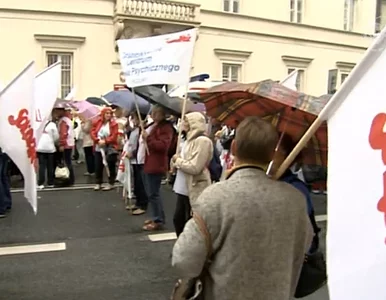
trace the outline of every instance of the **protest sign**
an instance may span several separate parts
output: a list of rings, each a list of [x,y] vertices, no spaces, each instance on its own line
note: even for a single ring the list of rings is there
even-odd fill
[[[386,299],[386,290],[384,286],[384,280],[386,276],[386,164],[386,135],[385,131],[386,117],[386,109],[384,97],[386,93],[386,86],[383,81],[386,76],[386,32],[384,29],[375,42],[368,50],[363,59],[355,68],[334,96],[321,114],[321,118],[328,117],[328,137],[329,145],[328,168],[328,221],[327,244],[327,259],[330,300],[348,299],[353,300],[361,300],[365,299],[380,300]]]
[[[196,37],[196,28],[184,31],[170,34],[136,39],[118,40],[119,53],[122,70],[128,87],[133,87],[157,84],[187,84],[189,81],[191,64]]]

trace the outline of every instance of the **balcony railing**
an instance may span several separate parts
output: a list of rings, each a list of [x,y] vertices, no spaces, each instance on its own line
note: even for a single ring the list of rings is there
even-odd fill
[[[120,13],[130,16],[157,19],[168,20],[178,22],[198,22],[199,5],[163,0],[122,0],[122,10]]]

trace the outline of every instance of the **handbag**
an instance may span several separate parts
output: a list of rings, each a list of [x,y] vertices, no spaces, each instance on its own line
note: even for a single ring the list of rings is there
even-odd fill
[[[315,292],[322,287],[327,283],[327,279],[326,264],[323,254],[318,251],[311,254],[307,254],[305,258],[295,293],[295,298],[302,298],[307,296]]]
[[[204,220],[203,221],[202,217],[195,213],[193,213],[193,218],[198,226],[201,233],[204,236],[207,249],[207,259],[204,267],[199,277],[191,279],[179,279],[175,285],[171,296],[170,300],[204,300],[203,291],[204,287],[203,280],[210,264],[210,259],[212,255],[212,243],[210,234]]]
[[[68,179],[70,175],[69,169],[64,165],[62,166],[57,166],[55,170],[55,178],[62,179]]]

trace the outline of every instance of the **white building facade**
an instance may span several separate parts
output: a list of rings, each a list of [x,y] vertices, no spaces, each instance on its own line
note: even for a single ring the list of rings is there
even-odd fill
[[[31,60],[35,60],[39,71],[58,60],[62,59],[62,96],[66,95],[74,85],[77,90],[76,99],[102,95],[112,89],[114,84],[119,82],[120,67],[116,45],[116,39],[142,37],[172,32],[194,27],[199,28],[199,38],[196,44],[191,74],[209,73],[212,80],[226,80],[250,82],[266,79],[280,80],[295,68],[299,69],[298,88],[303,91],[317,96],[337,89],[361,57],[373,39],[386,22],[386,0],[325,0],[321,1],[301,0],[279,0],[271,1],[249,0],[190,0],[186,1],[146,0],[32,0],[26,1],[0,0],[0,81],[8,82]]]

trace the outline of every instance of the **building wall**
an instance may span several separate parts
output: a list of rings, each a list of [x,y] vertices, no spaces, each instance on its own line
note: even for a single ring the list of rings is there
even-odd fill
[[[289,0],[278,0],[267,2],[252,0],[240,0],[240,13],[223,12],[223,0],[190,0],[183,2],[201,4],[200,12],[191,26],[199,24],[200,34],[195,50],[193,62],[193,75],[199,73],[209,73],[212,79],[223,79],[223,64],[234,65],[240,67],[237,79],[246,82],[256,81],[269,78],[279,80],[287,75],[288,69],[301,68],[304,72],[300,88],[305,92],[315,95],[327,93],[328,69],[339,69],[343,72],[348,72],[358,62],[373,39],[371,35],[374,31],[375,4],[370,0],[356,0],[361,13],[356,15],[353,32],[343,31],[343,14],[344,0],[305,1],[303,24],[289,23]],[[114,12],[116,0],[35,0],[23,1],[1,0],[0,15],[0,40],[4,42],[1,48],[0,63],[0,81],[8,82],[31,60],[36,60],[37,73],[47,66],[47,53],[73,53],[72,84],[77,88],[77,97],[81,99],[90,96],[98,96],[112,89],[113,84],[119,81],[120,67],[114,47],[115,43]],[[129,16],[125,24],[133,24],[134,33],[149,34],[151,26],[161,28],[158,33],[182,30],[190,24],[176,22]],[[117,9],[121,7],[125,0],[117,0]],[[134,2],[124,2],[130,5]]]

